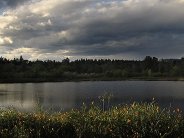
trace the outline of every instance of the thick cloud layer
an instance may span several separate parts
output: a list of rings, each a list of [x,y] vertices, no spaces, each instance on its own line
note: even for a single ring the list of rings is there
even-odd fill
[[[162,57],[180,57],[184,55],[184,7],[184,0],[99,0],[46,0],[32,1],[25,4],[23,0],[16,1],[10,0],[5,2],[11,7],[19,3],[18,8],[8,8],[0,17],[1,26],[0,27],[0,54],[10,58],[21,55],[29,59],[54,59],[59,60],[64,57],[70,57],[74,59],[83,57],[96,58],[135,58],[141,58],[147,55]]]
[[[0,8],[13,7],[15,7],[19,5],[20,4],[22,4],[26,2],[30,1],[32,0],[1,0],[0,3]]]

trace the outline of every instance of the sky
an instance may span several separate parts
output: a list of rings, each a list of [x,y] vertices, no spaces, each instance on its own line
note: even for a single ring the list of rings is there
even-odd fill
[[[26,59],[31,60],[37,60],[35,59],[45,60],[49,59],[54,60],[61,60],[67,57],[73,60],[83,58],[96,58],[125,59],[142,59],[146,56],[155,56],[159,58],[180,58],[184,56],[184,0],[0,0],[0,56],[5,57],[10,59],[22,56]]]

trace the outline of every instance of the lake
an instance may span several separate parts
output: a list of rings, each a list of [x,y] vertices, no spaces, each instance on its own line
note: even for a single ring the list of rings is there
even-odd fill
[[[93,82],[89,81],[87,82],[62,82],[54,83],[26,83],[4,84],[0,84],[0,104],[1,108],[13,107],[19,110],[24,111],[35,111],[38,106],[50,111],[65,111],[69,110],[73,108],[79,108],[83,103],[89,104],[93,101],[100,106],[102,105],[101,100],[98,98],[106,93],[110,93],[114,96],[110,99],[110,104],[111,106],[115,105],[131,103],[135,101],[140,102],[152,102],[153,97],[161,106],[166,107],[180,108],[184,110],[184,81],[95,81]]]

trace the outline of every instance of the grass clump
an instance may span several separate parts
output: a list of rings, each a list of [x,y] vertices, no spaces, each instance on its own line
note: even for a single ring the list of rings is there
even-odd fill
[[[97,106],[93,104],[88,108],[84,106],[79,110],[73,110],[69,112],[63,113],[58,113],[50,114],[42,112],[38,113],[21,113],[15,110],[0,110],[0,137],[6,137],[17,138],[24,137],[29,138],[36,137],[45,138],[50,137],[55,138],[64,137],[78,137],[83,138],[102,137],[128,137],[136,138],[159,137],[184,137],[184,118],[179,109],[172,111],[168,109],[161,109],[157,104],[153,103],[132,103],[134,104],[110,108],[110,109],[105,111]]]

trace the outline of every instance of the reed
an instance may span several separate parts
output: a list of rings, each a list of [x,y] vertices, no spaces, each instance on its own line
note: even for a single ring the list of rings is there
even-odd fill
[[[112,107],[106,110],[94,105],[94,103],[91,104],[90,107],[82,106],[80,110],[71,110],[70,112],[60,113],[54,113],[50,114],[45,112],[27,113],[23,113],[18,111],[14,109],[0,110],[0,137],[21,138],[25,137],[26,138],[38,137],[42,138],[53,137],[51,138],[60,137],[79,137],[83,138],[102,137],[128,137],[136,138],[159,137],[184,137],[184,117],[179,109],[172,110],[168,109],[161,109],[157,104],[153,102],[154,103],[133,103],[129,105],[124,105],[120,106]]]

